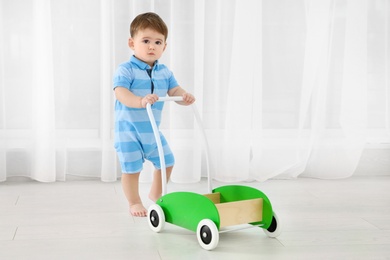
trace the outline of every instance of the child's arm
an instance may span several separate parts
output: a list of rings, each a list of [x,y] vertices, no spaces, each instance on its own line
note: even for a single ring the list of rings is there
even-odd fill
[[[145,108],[147,103],[153,104],[154,103],[158,100],[158,96],[154,94],[149,94],[144,97],[137,96],[132,93],[131,91],[126,88],[118,86],[114,89],[115,93],[116,99],[120,101],[123,104],[128,107],[135,108]]]
[[[183,97],[183,101],[181,102],[176,102],[182,105],[189,105],[195,102],[195,98],[192,94],[188,93],[182,88],[181,89],[180,85],[169,90],[168,93],[169,96],[181,96]]]

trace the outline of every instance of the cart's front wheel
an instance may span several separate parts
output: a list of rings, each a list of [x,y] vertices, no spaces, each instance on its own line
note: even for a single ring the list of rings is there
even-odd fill
[[[157,204],[152,204],[148,209],[148,213],[147,218],[148,216],[148,222],[151,229],[156,232],[159,232],[164,228],[165,224],[165,216],[163,211],[161,207]]]
[[[201,247],[207,250],[211,250],[215,248],[218,244],[219,240],[219,233],[217,228],[214,222],[209,219],[202,219],[204,220],[200,221],[197,227],[197,238],[199,243]]]
[[[274,211],[271,224],[268,229],[263,229],[266,235],[272,238],[274,238],[280,235],[282,229],[281,226],[280,221]]]

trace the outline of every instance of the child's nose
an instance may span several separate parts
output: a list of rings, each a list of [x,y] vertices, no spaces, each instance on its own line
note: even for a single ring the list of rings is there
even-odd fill
[[[154,50],[154,48],[155,48],[153,44],[149,44],[149,49]]]

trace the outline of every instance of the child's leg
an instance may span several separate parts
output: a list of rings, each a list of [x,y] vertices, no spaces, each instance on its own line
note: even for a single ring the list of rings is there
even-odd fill
[[[144,217],[147,215],[147,211],[145,207],[143,205],[141,199],[139,195],[139,177],[140,173],[136,173],[134,174],[122,174],[121,182],[124,193],[129,203],[130,211],[130,212],[133,216]]]
[[[154,202],[156,202],[158,198],[160,198],[162,194],[162,179],[161,170],[155,170],[154,173],[153,180],[151,188],[149,195],[149,198]],[[173,166],[166,168],[167,182],[169,181],[173,167]]]

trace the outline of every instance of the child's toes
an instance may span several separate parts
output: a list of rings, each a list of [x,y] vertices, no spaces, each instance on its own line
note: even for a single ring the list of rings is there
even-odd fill
[[[147,211],[145,207],[141,204],[135,204],[130,206],[130,212],[132,216],[140,217],[144,217],[147,216]]]

